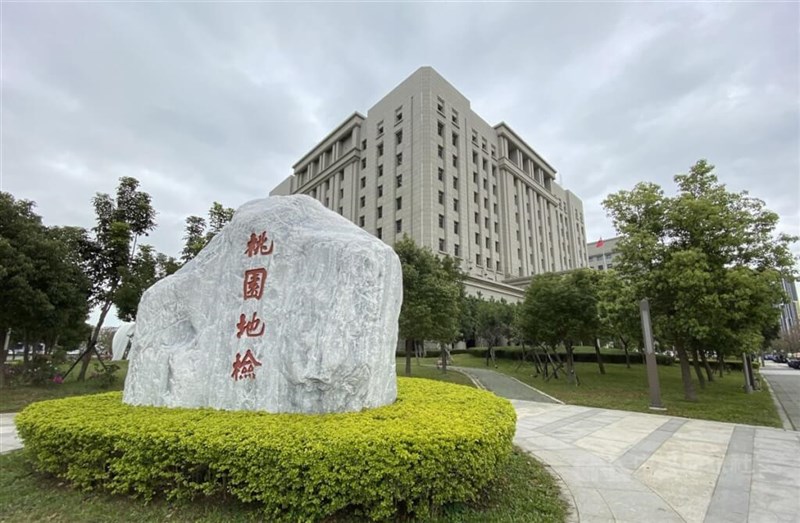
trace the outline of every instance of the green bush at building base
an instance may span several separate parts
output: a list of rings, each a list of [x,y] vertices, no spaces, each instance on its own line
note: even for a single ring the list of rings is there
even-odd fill
[[[510,402],[480,390],[423,379],[398,378],[398,400],[393,405],[356,413],[308,415],[131,406],[123,403],[119,392],[33,403],[17,416],[16,423],[28,456],[39,470],[64,478],[80,488],[135,495],[147,499],[162,493],[169,498],[227,494],[246,502],[261,503],[269,520],[314,521],[345,509],[379,520],[399,512],[422,515],[444,503],[470,500],[497,475],[511,451],[516,417]]]

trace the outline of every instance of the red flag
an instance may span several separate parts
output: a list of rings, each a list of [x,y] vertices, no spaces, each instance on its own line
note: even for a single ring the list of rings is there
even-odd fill
[[[596,247],[599,248],[603,246],[605,242],[603,241],[602,237],[601,237],[596,244]]]

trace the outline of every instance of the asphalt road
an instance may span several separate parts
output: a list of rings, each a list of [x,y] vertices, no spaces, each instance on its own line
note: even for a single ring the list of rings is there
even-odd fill
[[[768,361],[761,370],[761,374],[768,382],[777,399],[779,406],[782,408],[794,431],[800,431],[800,370],[793,369],[785,364],[777,364]]]

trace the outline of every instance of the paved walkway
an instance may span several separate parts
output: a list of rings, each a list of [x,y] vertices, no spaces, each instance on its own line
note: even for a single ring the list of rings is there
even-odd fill
[[[21,448],[22,448],[22,443],[18,438],[13,420],[16,415],[15,413],[0,413],[0,454]]]
[[[488,369],[460,367],[449,366],[448,368],[462,373],[468,376],[478,383],[481,387],[492,391],[496,394],[505,398],[557,404],[561,404],[562,402],[516,379],[501,373]]]
[[[785,364],[778,364],[771,361],[766,361],[764,366],[760,371],[761,375],[767,380],[777,404],[779,411],[782,411],[785,428],[790,428],[794,430],[800,431],[800,370],[793,369]]]
[[[584,522],[703,522],[716,523],[797,521],[800,510],[800,433],[769,428],[696,420],[659,415],[557,404],[548,398],[547,402],[511,399],[519,415],[515,443],[548,465],[563,481],[574,508],[573,520]],[[503,395],[511,390],[511,397],[526,394],[514,384],[516,380],[487,369],[463,369],[479,377],[481,384]]]

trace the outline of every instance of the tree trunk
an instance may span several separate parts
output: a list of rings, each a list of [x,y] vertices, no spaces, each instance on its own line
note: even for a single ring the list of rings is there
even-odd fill
[[[627,342],[625,342],[623,338],[619,338],[620,343],[622,346],[624,351],[627,370],[631,368],[628,346]]]
[[[405,351],[406,355],[405,368],[405,376],[411,376],[411,360],[412,362],[411,353],[414,346],[414,342],[409,339],[405,339]]]
[[[444,344],[440,344],[440,355],[442,362],[442,372],[445,373],[447,372],[447,366],[448,352],[446,349]]]
[[[566,342],[565,345],[567,361],[567,383],[574,385],[578,385],[579,383],[576,372],[575,373],[573,354],[573,348],[571,342]]]
[[[26,333],[23,338],[24,342],[23,351],[23,364],[28,364],[28,363],[30,359],[30,344],[29,339],[27,333]]]
[[[713,372],[708,361],[706,356],[705,351],[700,351],[700,357],[706,373],[708,381],[711,382],[715,381],[714,379]]]
[[[599,369],[601,375],[605,375],[606,373],[602,359],[600,348],[599,338],[595,338],[595,344],[594,342],[596,356]]]
[[[691,378],[691,374],[687,352],[682,345],[675,346],[679,356],[681,370],[681,374],[684,390],[685,401],[697,401],[697,397],[695,388]]]
[[[717,351],[718,367],[719,376],[721,379],[724,375],[724,356],[722,352],[723,351]]]
[[[701,370],[699,361],[698,352],[699,352],[697,348],[692,348],[692,363],[700,385],[700,389],[705,389],[705,379]]]
[[[0,388],[5,387],[5,373],[4,371],[7,358],[9,343],[10,345],[11,329],[7,327],[4,342],[2,347],[2,351],[0,354]]]
[[[105,319],[112,305],[112,301],[108,300],[103,306],[97,323],[87,344],[87,347],[84,353],[81,365],[81,369],[77,378],[77,381],[84,381],[89,363],[90,363],[92,355],[95,351],[96,344]]]

